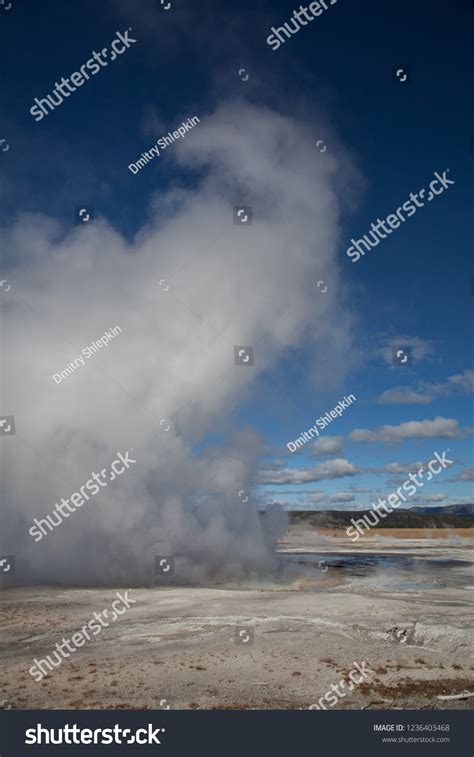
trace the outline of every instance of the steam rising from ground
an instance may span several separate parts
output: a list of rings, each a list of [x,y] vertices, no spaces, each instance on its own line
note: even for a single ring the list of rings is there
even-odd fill
[[[256,478],[261,441],[252,429],[232,430],[232,414],[260,372],[271,370],[287,350],[311,341],[322,357],[319,381],[340,376],[349,345],[349,319],[335,299],[339,204],[335,187],[339,176],[352,170],[331,154],[320,155],[309,128],[270,111],[241,103],[228,103],[200,123],[187,138],[169,149],[183,170],[198,169],[200,181],[193,189],[176,188],[153,199],[149,222],[130,244],[105,221],[66,231],[50,218],[26,215],[1,235],[0,243],[13,252],[17,266],[7,274],[14,291],[3,311],[4,326],[3,413],[15,414],[16,436],[2,438],[3,468],[1,490],[4,512],[0,552],[17,554],[17,575],[24,580],[97,583],[116,581],[153,583],[155,554],[176,555],[176,581],[199,581],[257,575],[272,569],[274,541],[284,526],[282,513],[267,513],[262,526],[251,497],[246,504],[237,492],[249,492]],[[132,447],[136,463],[36,544],[28,532],[34,517],[42,518],[116,457]],[[111,326],[119,326],[123,332],[58,386],[51,379]],[[253,226],[244,228],[232,224],[232,206],[241,203],[253,208]],[[254,347],[255,367],[235,367],[233,345]],[[315,286],[319,278],[331,284],[323,296]],[[203,442],[208,434],[222,435],[214,446]]]

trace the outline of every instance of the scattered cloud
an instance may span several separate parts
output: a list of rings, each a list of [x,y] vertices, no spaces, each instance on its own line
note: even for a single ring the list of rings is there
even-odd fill
[[[411,337],[404,335],[383,337],[383,344],[378,351],[378,355],[385,361],[387,365],[399,371],[398,367],[393,365],[393,353],[392,351],[394,347],[410,347],[412,352],[413,360],[417,364],[427,359],[432,359],[435,354],[433,343],[428,340],[424,340],[418,337]]]
[[[410,498],[410,503],[420,504],[421,505],[425,505],[430,502],[432,503],[441,502],[447,499],[448,495],[444,493],[433,493],[435,494],[420,495],[416,495]]]
[[[309,498],[311,502],[316,503],[320,503],[324,502],[329,503],[340,503],[351,502],[355,500],[354,495],[348,492],[341,492],[329,495],[323,492],[316,492],[311,494]]]
[[[351,502],[355,500],[355,498],[353,494],[346,492],[341,492],[332,495],[331,494],[329,498],[331,502]]]
[[[327,500],[328,496],[326,493],[322,492],[317,492],[310,494],[309,498],[311,502],[317,503],[322,502]]]
[[[470,466],[465,470],[460,473],[453,479],[450,480],[452,481],[474,481],[474,466]]]
[[[370,471],[372,472],[394,474],[408,473],[412,472],[415,473],[421,468],[425,466],[425,462],[417,461],[412,463],[406,463],[402,464],[396,462],[390,463],[380,468],[375,468]]]
[[[427,392],[419,391],[407,386],[399,386],[384,391],[378,399],[378,404],[429,404],[435,399],[434,395]]]
[[[466,370],[461,374],[455,375],[448,377],[448,384],[453,385],[457,389],[462,392],[469,393],[474,391],[474,370]]]
[[[355,493],[370,494],[374,491],[373,490],[372,488],[368,488],[358,487],[352,484],[348,486],[349,491]]]
[[[466,370],[462,373],[449,376],[445,383],[432,384],[424,382],[419,382],[415,388],[406,385],[402,386],[394,387],[383,392],[378,399],[378,404],[429,404],[439,397],[448,395],[454,393],[470,393],[474,391],[474,370]]]
[[[325,436],[317,439],[311,446],[310,450],[313,455],[319,457],[328,456],[341,453],[343,446],[343,436]]]
[[[345,459],[334,459],[312,467],[289,469],[291,468],[285,468],[279,471],[269,470],[262,470],[260,473],[260,483],[275,484],[300,484],[314,482],[324,480],[330,480],[344,477],[357,475],[361,472],[359,468]]]
[[[359,442],[370,442],[377,441],[391,443],[400,442],[406,439],[439,438],[461,439],[473,430],[468,428],[460,430],[457,420],[442,417],[438,417],[433,420],[411,421],[399,424],[398,426],[388,425],[378,427],[372,430],[366,429],[354,429],[348,436],[349,439]]]

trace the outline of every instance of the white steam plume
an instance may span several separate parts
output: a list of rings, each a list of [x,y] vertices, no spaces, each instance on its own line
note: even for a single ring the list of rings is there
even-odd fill
[[[263,573],[273,566],[273,542],[280,526],[278,513],[265,515],[263,530],[251,497],[247,503],[238,491],[249,492],[254,482],[261,442],[251,429],[232,430],[230,418],[260,372],[271,369],[285,352],[311,340],[320,359],[320,380],[340,377],[350,344],[350,318],[337,300],[338,273],[336,259],[340,212],[337,187],[340,175],[353,176],[347,161],[317,151],[310,128],[265,109],[241,103],[226,103],[168,150],[184,170],[198,169],[200,178],[196,188],[176,188],[154,198],[149,221],[130,244],[104,220],[66,232],[52,219],[27,215],[1,233],[0,242],[13,252],[16,266],[7,272],[14,292],[3,307],[4,349],[2,413],[15,415],[16,435],[1,438],[3,522],[0,553],[15,553],[19,580],[95,583],[117,581],[154,582],[154,554],[176,554],[176,581],[202,581]],[[137,462],[36,544],[28,532],[34,518],[43,518],[91,477],[131,447]],[[119,325],[123,332],[57,386],[52,378],[106,330]],[[234,366],[233,345],[253,345],[255,367]],[[244,228],[232,223],[232,205],[252,206],[253,224]],[[218,445],[201,445],[209,433],[223,435]],[[330,284],[324,295],[315,286],[320,277]],[[143,170],[162,170],[161,156]]]

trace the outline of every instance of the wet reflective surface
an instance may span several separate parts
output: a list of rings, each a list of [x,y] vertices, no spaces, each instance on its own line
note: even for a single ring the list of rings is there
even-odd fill
[[[378,588],[423,590],[436,589],[453,586],[464,587],[474,584],[474,576],[471,562],[441,557],[430,559],[407,554],[361,553],[295,552],[291,553],[280,553],[280,569],[290,571],[310,577],[311,573],[327,575],[334,575],[340,572],[344,578],[351,579],[362,578],[377,579]]]

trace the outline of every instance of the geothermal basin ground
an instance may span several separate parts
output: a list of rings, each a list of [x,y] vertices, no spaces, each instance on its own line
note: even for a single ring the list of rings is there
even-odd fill
[[[73,636],[93,615],[107,607],[129,587],[87,588],[53,587],[3,588],[0,597],[0,707],[11,709],[308,709],[353,669],[355,663],[366,663],[372,672],[337,701],[335,709],[468,709],[474,702],[474,665],[472,655],[472,599],[474,595],[473,529],[399,530],[374,529],[353,545],[342,532],[293,526],[279,547],[277,575],[271,580],[193,588],[166,586],[130,589],[135,604],[38,682],[28,673],[34,662],[52,654],[55,643]]]

